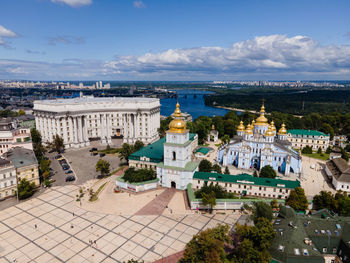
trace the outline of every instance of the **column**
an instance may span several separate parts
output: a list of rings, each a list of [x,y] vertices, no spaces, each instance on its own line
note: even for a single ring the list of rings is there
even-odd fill
[[[72,117],[73,119],[73,129],[74,139],[74,143],[77,144],[78,142],[78,136],[77,123],[77,119],[76,117]]]
[[[146,135],[146,134],[145,131],[146,133],[145,126],[145,115],[146,114],[142,113],[142,133],[143,141],[145,141]]]
[[[78,116],[77,118],[78,120],[78,139],[79,143],[83,143],[84,142],[83,133],[82,120],[82,116]]]
[[[60,118],[58,117],[56,117],[56,131],[59,136],[63,136],[63,134],[61,134],[60,123]]]
[[[86,116],[82,116],[83,125],[84,139],[84,140],[86,143],[89,142],[88,135],[88,130]]]
[[[48,141],[51,142],[53,138],[52,135],[52,127],[51,116],[49,116],[47,117],[48,123]]]
[[[128,137],[127,128],[127,122],[126,113],[122,113],[121,116],[122,116],[121,119],[123,123],[122,122],[123,130],[123,142],[128,142],[126,141]]]
[[[62,118],[63,124],[63,137],[65,145],[67,142],[68,144],[68,138],[67,123],[67,118],[65,117]]]

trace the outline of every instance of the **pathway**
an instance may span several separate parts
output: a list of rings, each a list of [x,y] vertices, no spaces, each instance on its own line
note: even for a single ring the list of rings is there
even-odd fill
[[[136,211],[135,215],[158,215],[162,214],[165,209],[166,208],[167,208],[170,201],[173,197],[177,191],[173,188],[168,188],[147,204],[137,212]]]

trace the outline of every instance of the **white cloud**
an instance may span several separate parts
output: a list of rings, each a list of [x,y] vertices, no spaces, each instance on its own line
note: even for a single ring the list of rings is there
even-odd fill
[[[0,26],[0,46],[2,46],[6,48],[11,48],[10,43],[4,40],[3,38],[13,38],[19,36],[16,33],[8,29],[1,25]]]
[[[63,3],[68,5],[72,7],[79,7],[92,4],[92,0],[51,0],[51,2],[58,3]]]
[[[7,29],[1,25],[0,26],[0,37],[16,37],[17,35],[16,33],[8,29]]]
[[[134,7],[137,8],[144,8],[147,6],[141,1],[134,1],[133,4]]]
[[[0,77],[8,78],[61,79],[85,79],[148,80],[192,80],[247,79],[299,80],[310,79],[349,79],[350,73],[350,45],[321,45],[312,39],[305,36],[299,36],[289,37],[285,35],[258,36],[253,39],[235,43],[229,47],[202,47],[186,49],[171,49],[157,53],[148,53],[138,56],[120,56],[108,61],[94,60],[66,60],[60,63],[52,63],[4,60],[0,60]],[[21,75],[20,71],[29,73]]]

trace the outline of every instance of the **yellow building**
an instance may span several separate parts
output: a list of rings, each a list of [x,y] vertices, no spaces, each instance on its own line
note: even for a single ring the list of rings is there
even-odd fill
[[[36,157],[33,151],[31,150],[19,147],[15,147],[4,154],[3,156],[12,162],[15,167],[16,170],[17,180],[18,183],[24,178],[31,183],[34,182],[36,186],[40,185],[39,171],[38,164]]]
[[[10,160],[5,160],[7,159],[0,158],[0,200],[11,196],[15,195],[17,187],[16,170],[14,166]]]

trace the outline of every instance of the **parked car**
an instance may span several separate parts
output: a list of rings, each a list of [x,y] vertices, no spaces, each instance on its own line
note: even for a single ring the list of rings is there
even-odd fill
[[[71,181],[75,181],[75,177],[72,175],[68,175],[70,176],[67,176],[65,180],[66,182]]]
[[[62,169],[65,170],[69,170],[70,168],[70,166],[66,164],[67,165],[62,165]]]
[[[99,154],[96,152],[92,152],[92,156],[95,156]]]
[[[99,155],[100,157],[104,157],[105,155],[105,153],[100,153]]]
[[[55,159],[59,159],[63,157],[62,156],[61,154],[57,154],[59,155],[55,156]]]
[[[72,170],[69,170],[65,171],[65,174],[68,174],[73,173]]]
[[[92,152],[97,151],[97,148],[92,148],[88,151]]]

